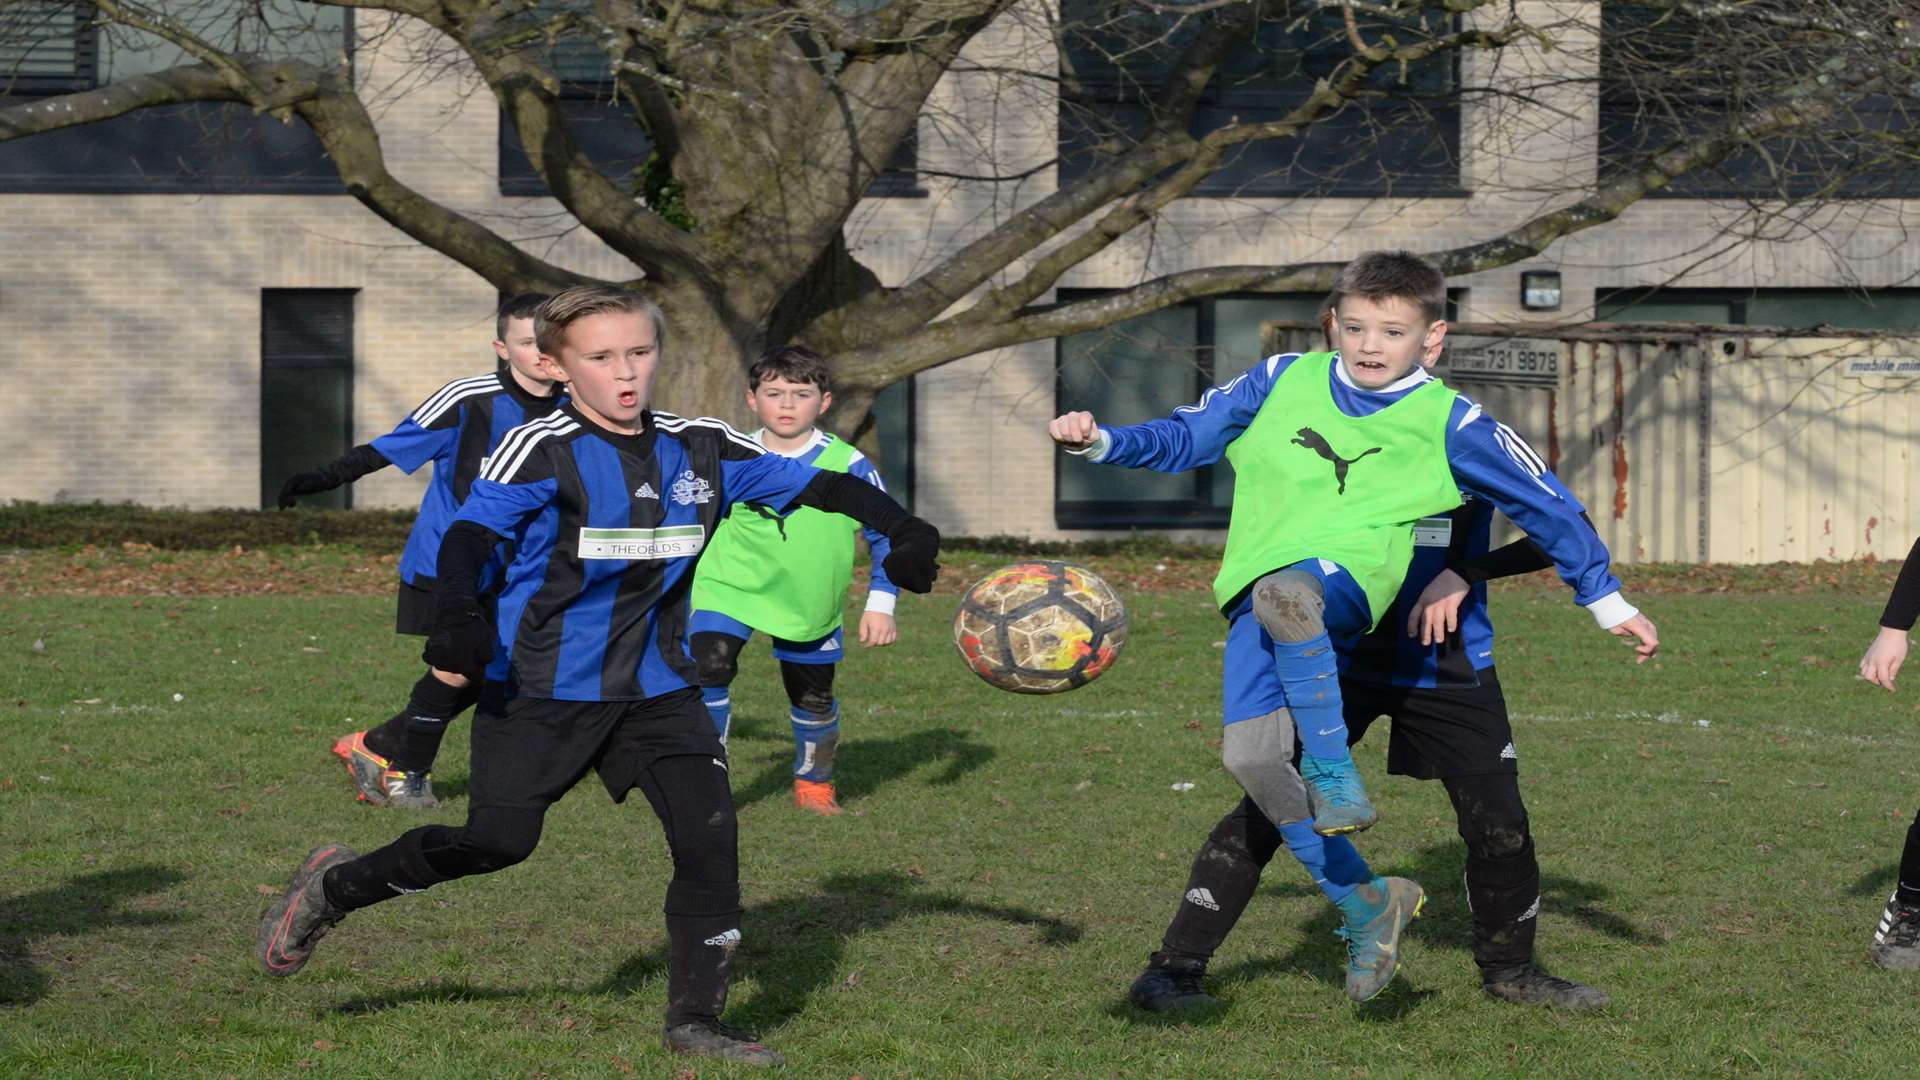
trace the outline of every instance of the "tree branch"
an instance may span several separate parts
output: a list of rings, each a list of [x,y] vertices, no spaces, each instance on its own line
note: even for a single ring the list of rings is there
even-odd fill
[[[550,292],[595,280],[538,259],[462,214],[428,198],[396,179],[386,168],[375,124],[343,72],[323,76],[320,92],[294,106],[322,142],[351,195],[384,220],[411,237],[473,270],[503,291],[537,290]]]

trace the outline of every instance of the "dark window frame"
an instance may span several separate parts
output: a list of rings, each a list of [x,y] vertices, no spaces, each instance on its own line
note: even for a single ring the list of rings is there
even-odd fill
[[[1730,321],[1723,325],[1738,326],[1754,325],[1749,322],[1749,303],[1761,294],[1787,294],[1817,291],[1855,291],[1832,285],[1806,285],[1800,286],[1711,287],[1679,287],[1625,286],[1596,288],[1594,295],[1595,308],[1607,303],[1625,301],[1636,303],[1643,300],[1664,299],[1702,303],[1727,303]],[[1909,285],[1857,290],[1869,294],[1893,293],[1920,300],[1920,289]],[[1658,322],[1667,320],[1635,318],[1630,310],[1623,319],[1609,320],[1624,322]],[[1909,327],[1894,325],[1883,329],[1903,333]],[[1805,326],[1785,326],[1786,329],[1805,329]]]
[[[1231,514],[1231,506],[1213,506],[1212,493],[1216,470],[1231,467],[1223,463],[1190,470],[1192,497],[1181,500],[1063,500],[1061,496],[1061,471],[1069,466],[1066,454],[1054,454],[1053,506],[1056,528],[1088,531],[1185,528],[1206,529],[1226,528]],[[1192,402],[1217,382],[1216,352],[1217,348],[1216,301],[1296,297],[1303,294],[1235,292],[1185,301],[1169,307],[1195,306],[1194,387],[1187,398],[1167,404],[1163,413]],[[1084,403],[1063,401],[1065,337],[1054,338],[1054,372],[1055,414]],[[1103,289],[1059,289],[1056,297],[1062,303],[1108,295],[1121,290]]]
[[[260,288],[260,358],[259,413],[263,424],[268,414],[266,372],[273,370],[333,370],[343,372],[346,407],[340,443],[343,450],[354,446],[357,369],[356,342],[358,288]],[[344,351],[276,351],[272,349],[270,306],[277,297],[288,296],[337,296],[346,298]],[[262,506],[271,509],[274,492],[268,489],[274,478],[265,475],[267,441],[263,430],[259,448],[260,463],[262,467]],[[353,509],[353,484],[340,487],[344,509]]]
[[[1450,88],[1442,103],[1427,103],[1452,167],[1445,175],[1418,174],[1390,179],[1360,174],[1365,162],[1352,162],[1341,167],[1350,171],[1323,190],[1318,179],[1295,182],[1296,170],[1265,174],[1253,182],[1233,182],[1220,177],[1227,165],[1196,185],[1186,198],[1311,198],[1315,199],[1462,198],[1471,194],[1463,176],[1462,139],[1465,111],[1459,96],[1461,81],[1460,50],[1452,50],[1446,58]],[[1069,110],[1140,106],[1135,103],[1151,100],[1160,87],[1117,75],[1106,79],[1080,80],[1092,90],[1091,99],[1068,101],[1064,82],[1055,138],[1059,187],[1065,188],[1102,167],[1097,161],[1070,166],[1067,142]],[[1195,114],[1210,106],[1224,109],[1270,107],[1288,110],[1311,95],[1312,87],[1273,89],[1221,88],[1218,75],[1199,97]],[[1370,116],[1408,106],[1408,98],[1363,99],[1346,103],[1342,110],[1358,110]],[[1460,28],[1460,16],[1451,15],[1451,30]]]
[[[1920,197],[1920,169],[1901,169],[1893,190],[1873,185],[1885,182],[1890,170],[1879,166],[1847,178],[1829,191],[1833,178],[1825,171],[1837,162],[1822,163],[1796,151],[1796,134],[1779,136],[1787,145],[1767,148],[1769,139],[1761,142],[1762,151],[1743,148],[1718,165],[1682,175],[1648,193],[1652,199],[1771,200],[1817,196],[1836,201]],[[1601,63],[1595,97],[1598,112],[1594,148],[1602,181],[1634,165],[1653,142],[1631,147],[1619,133],[1668,138],[1675,130],[1672,119],[1643,110],[1639,94],[1611,70],[1606,55],[1609,42],[1619,40],[1620,5],[1604,2],[1600,6]],[[1690,119],[1710,121],[1730,115],[1728,95],[1709,86],[1669,90],[1670,101],[1689,107]],[[1861,103],[1854,114],[1869,114],[1893,121],[1903,113],[1898,99]],[[1692,43],[1684,47],[1661,42],[1649,42],[1654,49],[1664,46],[1677,57],[1698,51]],[[1812,151],[1817,159],[1823,149],[1832,153],[1839,144],[1816,144]],[[1785,177],[1775,178],[1769,169],[1775,163],[1787,170]],[[1645,28],[1627,27],[1630,34]]]
[[[105,194],[284,195],[349,195],[328,156],[330,170],[325,177],[275,175],[271,169],[251,171],[251,162],[234,158],[246,171],[220,171],[183,176],[178,174],[146,174],[122,171],[101,172],[97,163],[89,162],[90,171],[66,173],[19,173],[0,170],[0,194]],[[197,127],[196,136],[204,138],[209,122],[243,115],[256,125],[280,123],[269,117],[256,117],[247,106],[236,103],[196,102],[150,107],[102,122],[128,129],[137,124],[152,124],[150,143],[171,147],[182,124]],[[12,104],[100,88],[99,29],[87,20],[76,39],[76,48],[85,54],[85,77],[17,77],[9,82],[0,75],[0,103]],[[350,79],[355,61],[355,11],[342,7],[342,47]],[[32,138],[86,133],[93,124],[30,136],[16,143],[0,144],[0,160],[4,160],[5,146],[26,146]],[[318,137],[301,121],[294,124],[319,146]]]

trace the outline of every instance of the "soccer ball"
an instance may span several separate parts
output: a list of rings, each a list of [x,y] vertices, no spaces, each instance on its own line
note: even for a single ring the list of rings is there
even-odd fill
[[[1087,569],[1062,562],[1036,561],[1013,564],[997,569],[973,585],[965,595],[953,623],[954,642],[970,669],[991,685],[1017,693],[1052,694],[1084,686],[1110,667],[1118,657],[1126,639],[1127,617],[1119,597],[1107,583]]]

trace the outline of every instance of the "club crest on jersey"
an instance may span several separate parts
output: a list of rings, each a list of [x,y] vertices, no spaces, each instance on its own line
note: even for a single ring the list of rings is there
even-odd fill
[[[670,494],[674,501],[682,506],[708,503],[713,497],[713,488],[707,480],[698,476],[690,469],[683,472],[671,485]]]

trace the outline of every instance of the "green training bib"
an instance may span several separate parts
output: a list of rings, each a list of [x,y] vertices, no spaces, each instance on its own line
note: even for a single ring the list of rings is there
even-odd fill
[[[782,521],[745,504],[737,504],[719,525],[697,564],[691,596],[692,610],[718,611],[771,636],[793,641],[812,641],[841,628],[844,595],[850,583],[859,523],[846,516],[808,507],[798,508]],[[829,434],[828,444],[811,464],[818,469],[847,472],[855,452],[852,445]]]
[[[1420,518],[1450,510],[1462,502],[1445,455],[1446,426],[1456,393],[1437,381],[1427,383],[1385,408],[1364,417],[1349,417],[1336,406],[1330,386],[1334,353],[1307,353],[1284,369],[1252,423],[1225,451],[1237,474],[1227,544],[1214,589],[1217,603],[1223,608],[1260,576],[1311,557],[1329,560],[1343,566],[1365,592],[1374,623],[1388,610],[1401,585],[1412,554],[1414,523]]]

